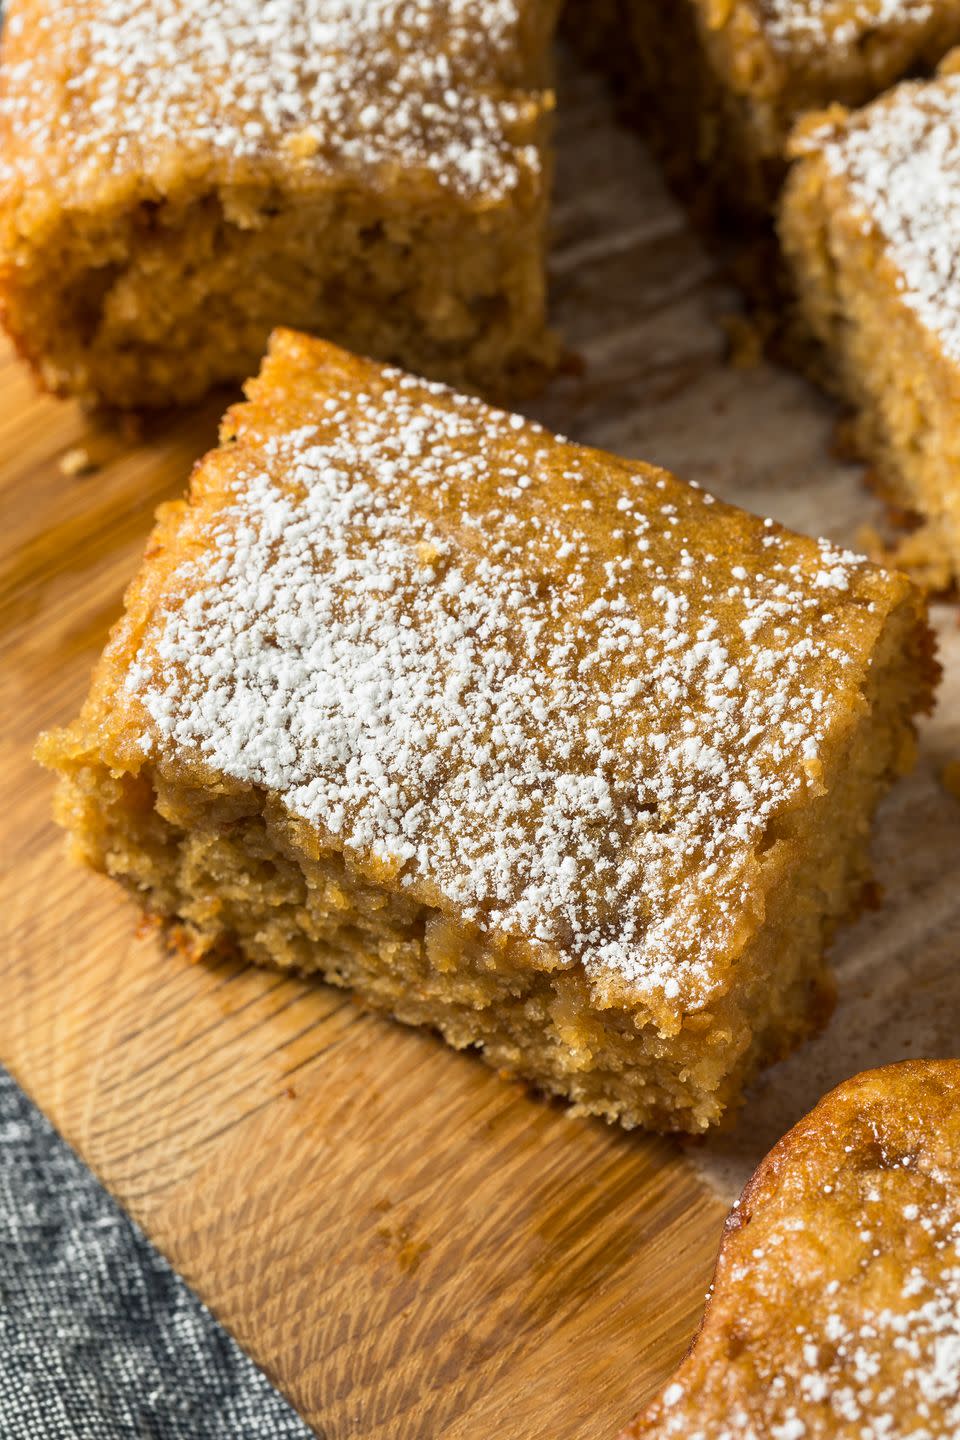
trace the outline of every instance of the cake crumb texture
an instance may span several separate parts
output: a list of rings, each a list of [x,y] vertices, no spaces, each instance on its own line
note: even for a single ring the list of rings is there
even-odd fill
[[[930,84],[919,82],[900,85],[878,104],[857,115],[841,112],[833,124],[828,113],[821,124],[811,118],[795,144],[797,153],[820,148],[827,171],[844,179],[860,225],[881,237],[896,275],[896,287],[902,300],[937,337],[946,355],[960,363],[960,275],[950,238],[960,223],[960,75],[947,75]]]

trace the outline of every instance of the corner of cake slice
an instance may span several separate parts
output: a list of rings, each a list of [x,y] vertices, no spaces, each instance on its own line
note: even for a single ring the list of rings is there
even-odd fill
[[[857,409],[858,440],[897,504],[925,522],[920,536],[910,536],[909,551],[939,587],[960,576],[960,270],[957,239],[960,222],[960,51],[952,52],[933,81],[903,83],[861,110],[834,109],[808,117],[792,141],[796,161],[784,195],[780,221],[781,239],[793,276],[802,328],[819,343],[820,378]]]
[[[857,903],[867,873],[870,817],[880,794],[912,758],[912,715],[929,704],[936,673],[921,595],[906,578],[723,504],[661,470],[572,444],[515,415],[284,330],[180,502],[165,506],[76,723],[41,740],[40,759],[60,774],[57,810],[83,860],[120,880],[146,909],[182,927],[199,955],[227,943],[251,961],[321,976],[409,1023],[433,1026],[451,1043],[623,1125],[702,1132],[735,1104],[756,1066],[784,1053],[819,1020],[829,983],[823,954],[836,922]]]

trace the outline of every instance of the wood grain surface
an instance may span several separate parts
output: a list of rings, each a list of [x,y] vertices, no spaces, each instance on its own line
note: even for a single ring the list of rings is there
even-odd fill
[[[474,1058],[362,1011],[343,993],[228,962],[194,967],[167,955],[108,881],[68,867],[49,815],[51,781],[30,762],[35,733],[74,714],[160,500],[182,491],[192,462],[213,440],[223,395],[199,413],[154,419],[139,438],[114,439],[95,474],[69,476],[60,461],[75,444],[102,445],[73,407],[40,397],[6,351],[0,357],[0,485],[3,497],[3,863],[0,1058],[322,1437],[391,1440],[555,1440],[612,1435],[669,1372],[693,1334],[726,1208],[674,1145],[577,1119],[496,1078]],[[558,324],[585,358],[585,371],[555,384],[535,412],[565,433],[666,464],[757,509],[777,490],[784,520],[798,501],[784,478],[822,471],[831,412],[799,381],[764,366],[744,372],[725,364],[722,319],[733,303],[670,202],[635,137],[613,125],[602,85],[571,66],[563,84],[552,270]],[[857,484],[837,483],[818,529],[845,536],[868,505]]]

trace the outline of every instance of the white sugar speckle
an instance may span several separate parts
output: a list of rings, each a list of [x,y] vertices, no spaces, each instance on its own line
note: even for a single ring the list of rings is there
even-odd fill
[[[185,165],[189,156],[213,153],[228,165],[257,160],[285,145],[296,162],[318,172],[345,171],[365,180],[401,169],[467,195],[507,193],[540,164],[534,148],[511,141],[531,94],[520,87],[519,32],[523,20],[516,0],[169,0],[40,0],[30,6],[30,24],[42,48],[45,29],[58,63],[57,78],[30,55],[5,67],[0,85],[0,112],[17,138],[9,158],[0,158],[0,186],[30,185],[55,165],[65,177],[77,173],[95,188],[105,173],[135,170],[155,179],[165,174],[172,153]],[[22,29],[18,0],[10,0],[10,33]]]
[[[960,254],[954,240],[960,228],[960,76],[947,76],[930,83],[903,83],[873,104],[834,126],[826,126],[807,137],[806,147],[821,150],[828,170],[846,180],[855,206],[862,207],[862,232],[875,232],[882,240],[899,279],[901,298],[939,341],[948,356],[960,361]]]
[[[858,1144],[845,1146],[829,1183],[806,1197],[804,1169],[815,1152],[817,1164],[831,1165],[831,1135],[820,1130],[810,1151],[801,1139],[796,1168],[785,1151],[776,1184],[754,1199],[746,1230],[734,1231],[715,1301],[722,1306],[719,1321],[707,1317],[702,1337],[641,1431],[652,1440],[823,1440],[945,1440],[960,1435],[960,1191],[955,1150],[956,1129],[917,1106],[896,1146],[908,1145],[915,1159],[907,1166],[889,1146],[883,1121],[867,1108],[850,1123],[859,1130]],[[882,1214],[871,1209],[871,1230],[859,1228],[865,1207],[884,1199],[888,1206]],[[928,1148],[917,1132],[940,1125]],[[911,1103],[895,1095],[881,1098],[892,1109]],[[762,1230],[763,1245],[749,1244],[752,1227]],[[825,1281],[831,1269],[839,1269],[843,1278]],[[731,1333],[738,1342],[732,1358],[728,1349]]]
[[[940,0],[763,0],[764,23],[773,41],[780,46],[797,48],[802,52],[825,46],[840,50],[853,48],[889,28],[900,31],[907,27],[919,27],[927,24],[941,6]]]

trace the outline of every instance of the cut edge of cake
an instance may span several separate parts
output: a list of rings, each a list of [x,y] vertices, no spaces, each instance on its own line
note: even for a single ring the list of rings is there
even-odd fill
[[[939,204],[918,190],[913,214],[898,219],[903,188],[875,207],[850,171],[846,148],[863,147],[863,158],[855,160],[868,190],[887,189],[881,170],[869,174],[870,155],[881,152],[887,115],[915,101],[922,118],[926,102],[952,88],[960,135],[960,52],[952,52],[935,81],[906,82],[857,112],[837,106],[808,117],[796,130],[792,143],[794,162],[781,202],[779,231],[794,290],[794,359],[819,383],[855,410],[850,437],[856,450],[875,466],[882,494],[899,509],[914,517],[917,527],[900,541],[894,557],[933,590],[948,589],[960,574],[960,435],[955,422],[960,398],[960,355],[950,337],[958,331],[960,308],[951,294],[943,293],[941,318],[931,291],[943,246],[935,234]],[[900,156],[900,170],[915,174],[922,161],[919,141],[912,157]],[[957,208],[960,208],[960,166],[956,169]],[[911,265],[920,282],[914,289]],[[895,242],[887,231],[900,231]]]

